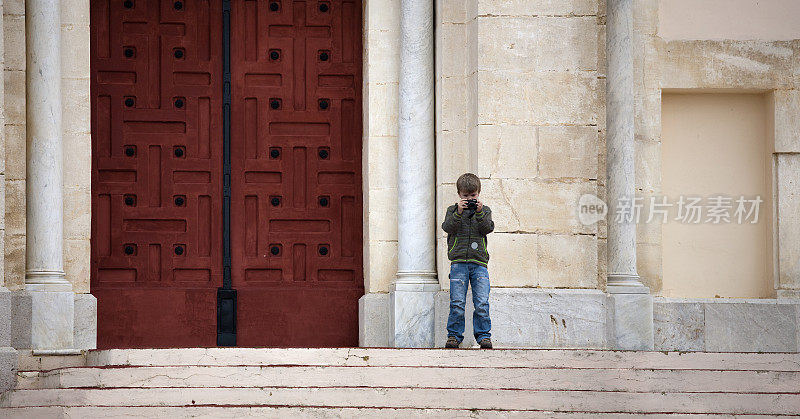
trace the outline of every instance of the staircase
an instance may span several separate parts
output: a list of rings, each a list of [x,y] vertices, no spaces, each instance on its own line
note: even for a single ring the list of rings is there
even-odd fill
[[[577,349],[454,349],[318,348],[191,348],[181,349],[99,350],[72,357],[21,356],[16,389],[0,395],[0,417],[27,418],[56,417],[82,418],[117,417],[314,417],[359,417],[402,418],[415,417],[634,418],[732,417],[736,415],[764,415],[759,417],[800,416],[800,353],[735,353],[624,351]]]

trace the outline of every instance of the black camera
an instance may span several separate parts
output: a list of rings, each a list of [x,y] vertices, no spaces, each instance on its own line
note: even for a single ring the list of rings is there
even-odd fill
[[[467,208],[473,210],[477,210],[477,200],[475,199],[470,199],[468,200],[467,201]]]

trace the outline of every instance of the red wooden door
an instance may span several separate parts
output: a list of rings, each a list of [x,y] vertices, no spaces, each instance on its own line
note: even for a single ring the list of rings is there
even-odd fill
[[[357,300],[364,293],[362,268],[361,83],[361,6],[359,1],[282,1],[234,1],[231,22],[232,114],[232,182],[231,242],[234,289],[238,292],[237,344],[245,346],[358,346],[358,321]]]
[[[91,2],[92,200],[91,292],[98,298],[98,348],[215,346],[217,333],[216,291],[222,284],[223,248],[222,188],[223,182],[222,1],[99,0]],[[232,283],[238,294],[237,341],[238,346],[357,346],[357,300],[363,293],[361,238],[361,4],[343,1],[310,2],[234,0],[231,5],[232,108],[231,131],[232,188],[231,221]]]
[[[216,289],[222,283],[221,218],[221,105],[221,1],[178,1],[113,0],[91,2],[92,180],[92,230],[91,291],[98,301],[98,348],[215,346],[216,342]]]

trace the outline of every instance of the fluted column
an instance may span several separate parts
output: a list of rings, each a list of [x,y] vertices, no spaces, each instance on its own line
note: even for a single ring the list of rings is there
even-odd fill
[[[390,291],[390,345],[397,347],[433,347],[434,293],[440,290],[436,272],[435,211],[434,77],[433,2],[429,0],[401,0],[401,34],[399,100],[399,122],[398,233],[398,273]]]
[[[26,189],[27,216],[26,229],[26,264],[25,287],[30,294],[32,302],[31,325],[31,344],[33,349],[55,350],[71,348],[73,344],[73,326],[74,298],[71,285],[65,278],[63,258],[62,131],[60,16],[61,2],[57,0],[27,0],[25,4],[26,16],[26,115],[27,164]]]
[[[634,100],[632,26],[633,15],[632,8],[633,0],[607,0],[606,44],[607,64],[606,96],[607,144],[607,200],[609,204],[607,244],[608,265],[607,288],[609,293],[648,293],[649,289],[640,282],[636,264],[636,226],[634,222],[616,222],[615,207],[622,198],[633,199],[635,190],[634,141]]]

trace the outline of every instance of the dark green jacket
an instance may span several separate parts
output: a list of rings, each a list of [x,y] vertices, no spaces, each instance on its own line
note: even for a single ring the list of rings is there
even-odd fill
[[[464,209],[462,214],[458,214],[456,203],[447,208],[442,228],[448,234],[447,239],[448,257],[451,263],[464,262],[473,262],[488,267],[489,255],[487,248],[487,234],[493,231],[494,223],[491,218],[491,209],[484,204],[481,213],[468,209]]]

